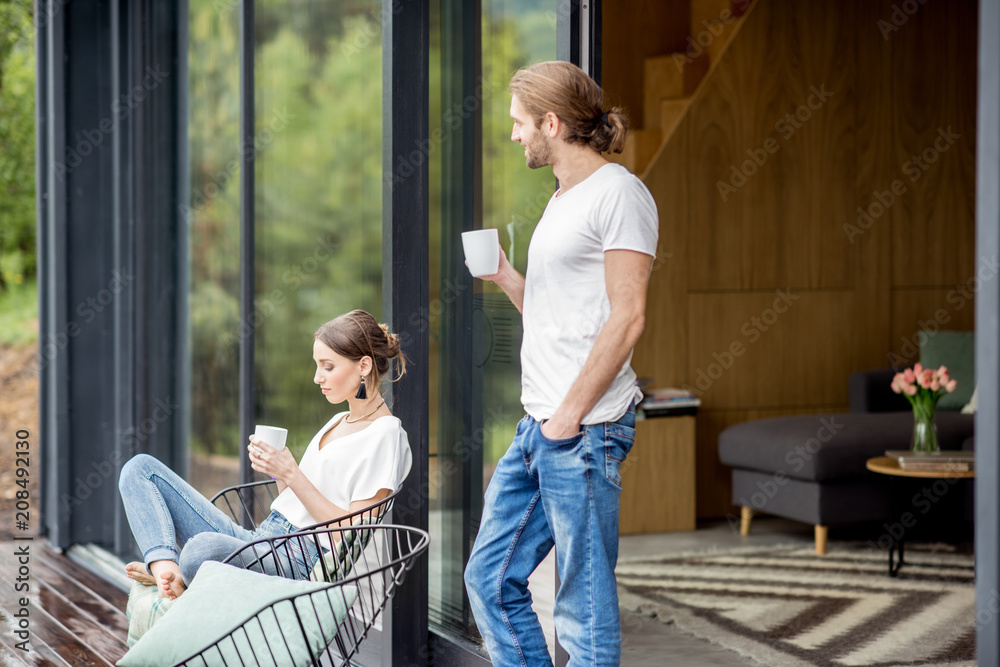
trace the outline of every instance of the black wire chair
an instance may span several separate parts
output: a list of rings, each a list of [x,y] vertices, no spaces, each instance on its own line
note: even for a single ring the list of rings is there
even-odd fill
[[[272,480],[264,480],[231,486],[221,490],[211,498],[211,502],[224,511],[228,513],[235,522],[249,529],[256,529],[259,524],[270,513],[270,506],[278,494],[276,481]]]
[[[411,527],[387,524],[377,525],[364,523],[351,526],[331,526],[300,531],[291,535],[260,540],[247,558],[257,558],[264,553],[274,554],[289,547],[292,540],[310,540],[317,546],[332,545],[337,571],[323,571],[336,580],[312,591],[289,595],[258,610],[222,638],[177,665],[200,667],[211,665],[348,665],[380,614],[417,559],[428,549],[429,536],[425,531]]]
[[[219,491],[210,501],[223,511],[227,512],[234,521],[252,530],[256,529],[260,523],[270,512],[270,505],[278,495],[276,482],[272,480],[265,480],[231,486]],[[367,523],[380,523],[392,507],[394,500],[400,491],[398,489],[390,495],[366,507],[333,520],[300,527],[301,530],[331,526],[348,526],[358,522],[360,517]]]

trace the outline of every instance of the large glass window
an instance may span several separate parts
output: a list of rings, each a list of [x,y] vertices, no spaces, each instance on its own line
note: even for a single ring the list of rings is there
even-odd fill
[[[257,145],[255,194],[256,262],[255,340],[256,412],[258,422],[287,428],[289,447],[298,459],[315,432],[334,414],[313,381],[312,335],[321,324],[339,314],[361,307],[380,318],[382,279],[382,4],[376,0],[349,3],[324,0],[259,0],[255,4],[255,104]]]
[[[240,227],[239,52],[238,11],[221,10],[216,0],[189,0],[188,33],[188,85],[187,104],[189,199],[182,211],[188,224],[190,353],[191,407],[189,481],[205,495],[239,481],[239,462],[236,456],[239,434],[239,372],[238,367],[240,308]]]
[[[556,59],[556,0],[484,0],[479,7],[457,0],[441,0],[432,5],[430,120],[430,301],[428,309],[430,332],[430,444],[429,481],[431,542],[429,596],[430,618],[434,624],[462,634],[475,633],[461,576],[482,515],[482,495],[499,458],[506,451],[523,411],[520,404],[520,315],[499,288],[472,280],[464,264],[460,232],[483,227],[498,227],[501,241],[515,267],[524,272],[528,240],[555,185],[551,170],[528,170],[521,149],[510,141],[508,80],[519,67],[538,61]]]
[[[239,5],[211,0],[189,1],[188,91],[190,200],[187,210],[190,250],[190,348],[191,388],[190,479],[206,495],[239,481],[240,459],[244,451],[239,438],[239,344],[252,326],[254,331],[255,421],[288,428],[290,448],[298,459],[314,433],[333,413],[313,383],[312,334],[326,320],[357,307],[380,316],[382,283],[381,214],[382,189],[381,46],[382,5],[378,0],[351,2],[260,0],[254,3],[254,104],[255,206],[254,309],[246,319],[240,313],[240,169],[243,152],[252,148],[240,141]]]

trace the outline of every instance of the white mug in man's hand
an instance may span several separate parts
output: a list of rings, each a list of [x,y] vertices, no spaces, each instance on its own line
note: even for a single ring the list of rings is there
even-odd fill
[[[495,227],[473,231],[463,232],[462,239],[466,262],[472,276],[477,277],[495,274],[499,267],[499,251],[498,231]]]

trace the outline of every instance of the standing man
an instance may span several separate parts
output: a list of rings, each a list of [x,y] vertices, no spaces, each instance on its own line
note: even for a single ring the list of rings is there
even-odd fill
[[[527,415],[519,422],[513,442],[499,463],[487,490],[481,526],[464,576],[473,611],[494,665],[551,665],[541,627],[532,608],[526,580],[555,544],[561,585],[555,602],[555,624],[560,642],[568,651],[571,665],[618,665],[620,660],[621,634],[614,569],[617,562],[621,464],[634,443],[635,402],[640,396],[630,364],[633,348],[643,330],[647,285],[657,244],[658,220],[654,201],[641,181],[622,167],[604,160],[602,151],[622,152],[627,129],[621,109],[604,110],[602,89],[579,68],[566,62],[544,62],[517,72],[511,82],[512,140],[523,146],[528,168],[551,166],[560,186],[549,202],[530,242],[526,275],[520,275],[502,253],[498,273],[482,278],[497,283],[523,315],[522,401]]]

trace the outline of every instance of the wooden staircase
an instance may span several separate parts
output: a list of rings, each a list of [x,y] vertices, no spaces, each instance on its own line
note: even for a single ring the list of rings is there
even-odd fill
[[[699,85],[719,59],[729,43],[752,0],[691,0],[691,18],[686,51],[646,58],[644,62],[643,95],[643,127],[630,129],[622,154],[606,154],[609,160],[622,164],[634,173],[643,178],[653,159],[670,137],[689,107]]]

